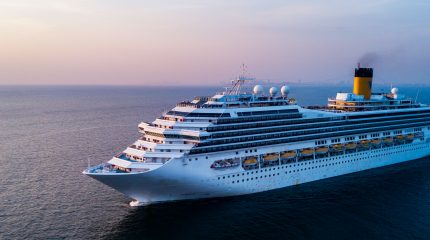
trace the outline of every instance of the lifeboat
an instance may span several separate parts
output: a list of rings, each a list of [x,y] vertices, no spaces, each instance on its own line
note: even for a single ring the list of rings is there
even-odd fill
[[[368,140],[364,140],[360,141],[360,147],[364,148],[368,148],[369,146],[370,141]]]
[[[278,159],[278,154],[268,154],[264,156],[263,157],[264,161],[270,162],[275,161],[279,160]]]
[[[353,142],[349,142],[351,143],[348,143],[345,145],[346,149],[351,150],[356,148],[357,146],[357,144]]]
[[[405,137],[404,135],[398,135],[394,138],[398,141],[403,141]]]
[[[296,151],[292,150],[294,151],[289,151],[281,153],[281,158],[286,159],[290,159],[296,157],[297,153],[296,155]]]
[[[321,147],[319,147],[315,150],[316,154],[326,154],[329,150],[329,148],[325,146]]]
[[[384,138],[383,142],[387,144],[389,144],[393,142],[393,138],[391,137],[388,137]]]
[[[372,139],[371,141],[372,145],[373,145],[377,146],[381,144],[381,139],[377,139],[379,138],[375,139]]]
[[[405,137],[409,140],[413,140],[415,136],[412,132],[411,134],[409,134]]]
[[[244,166],[253,166],[257,164],[258,162],[256,158],[254,157],[250,158],[249,158],[244,161]]]
[[[301,155],[302,156],[306,156],[304,157],[308,156],[312,156],[314,154],[314,150],[310,148],[306,148],[308,149],[304,149],[300,151]]]
[[[342,144],[336,144],[332,146],[332,151],[338,152],[343,151],[344,147]]]

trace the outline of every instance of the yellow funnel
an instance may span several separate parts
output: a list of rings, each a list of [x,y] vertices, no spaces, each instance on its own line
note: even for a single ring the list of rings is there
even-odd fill
[[[355,70],[354,85],[353,93],[357,95],[363,95],[366,100],[369,100],[371,96],[372,81],[373,75],[373,69],[371,68],[356,68]]]

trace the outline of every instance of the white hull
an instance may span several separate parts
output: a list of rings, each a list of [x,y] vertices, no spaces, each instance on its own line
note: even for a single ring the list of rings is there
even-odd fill
[[[232,86],[224,92],[204,97],[197,97],[190,101],[183,101],[151,123],[142,122],[139,126],[139,131],[143,135],[125,150],[104,164],[89,168],[83,172],[136,200],[133,204],[148,204],[156,202],[231,196],[261,192],[417,159],[430,155],[430,106],[418,103],[398,93],[398,89],[393,89],[392,93],[371,93],[373,68],[355,68],[353,93],[338,93],[335,99],[330,99],[327,107],[312,107],[304,108],[297,105],[295,99],[288,98],[288,86],[281,87],[282,96],[276,96],[277,88],[271,87],[270,96],[262,94],[262,86],[256,85],[252,94],[241,91],[242,84],[251,79],[242,74],[232,82]]]
[[[142,204],[170,201],[230,196],[248,194],[266,191],[351,173],[417,159],[430,155],[430,144],[428,140],[424,141],[417,139],[412,143],[380,148],[347,154],[309,160],[246,171],[240,166],[222,170],[211,169],[210,166],[217,155],[212,155],[209,160],[200,156],[199,160],[177,159],[172,160],[157,169],[142,173],[84,173],[123,193]],[[275,146],[257,150],[270,151]],[[224,156],[229,153],[218,153],[218,157]]]

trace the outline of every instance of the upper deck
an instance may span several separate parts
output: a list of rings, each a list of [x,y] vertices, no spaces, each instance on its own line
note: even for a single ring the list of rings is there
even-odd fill
[[[235,95],[226,95],[222,92],[211,97],[197,97],[190,101],[184,101],[177,104],[176,107],[189,108],[194,109],[198,108],[213,109],[241,108],[258,107],[278,106],[291,105],[295,105],[296,103],[295,99],[289,98],[285,96],[260,96],[253,94],[246,93]]]
[[[398,94],[398,88],[393,88],[391,93],[372,93],[368,99],[365,98],[365,96],[352,93],[337,93],[336,98],[328,98],[328,110],[336,110],[342,112],[371,111],[384,110],[397,109],[412,108],[416,108],[421,107],[421,104],[417,103],[411,98],[407,98],[403,95]]]

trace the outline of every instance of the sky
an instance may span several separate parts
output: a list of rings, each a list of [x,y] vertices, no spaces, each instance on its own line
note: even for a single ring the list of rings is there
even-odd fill
[[[317,83],[322,84],[352,81],[353,69],[359,61],[375,68],[375,81],[382,83],[430,83],[430,1],[367,0],[357,1],[333,0],[198,0],[194,1],[96,0],[0,0],[0,85],[194,85],[220,85],[240,74],[240,65],[246,64],[249,74],[259,79],[276,82]]]

